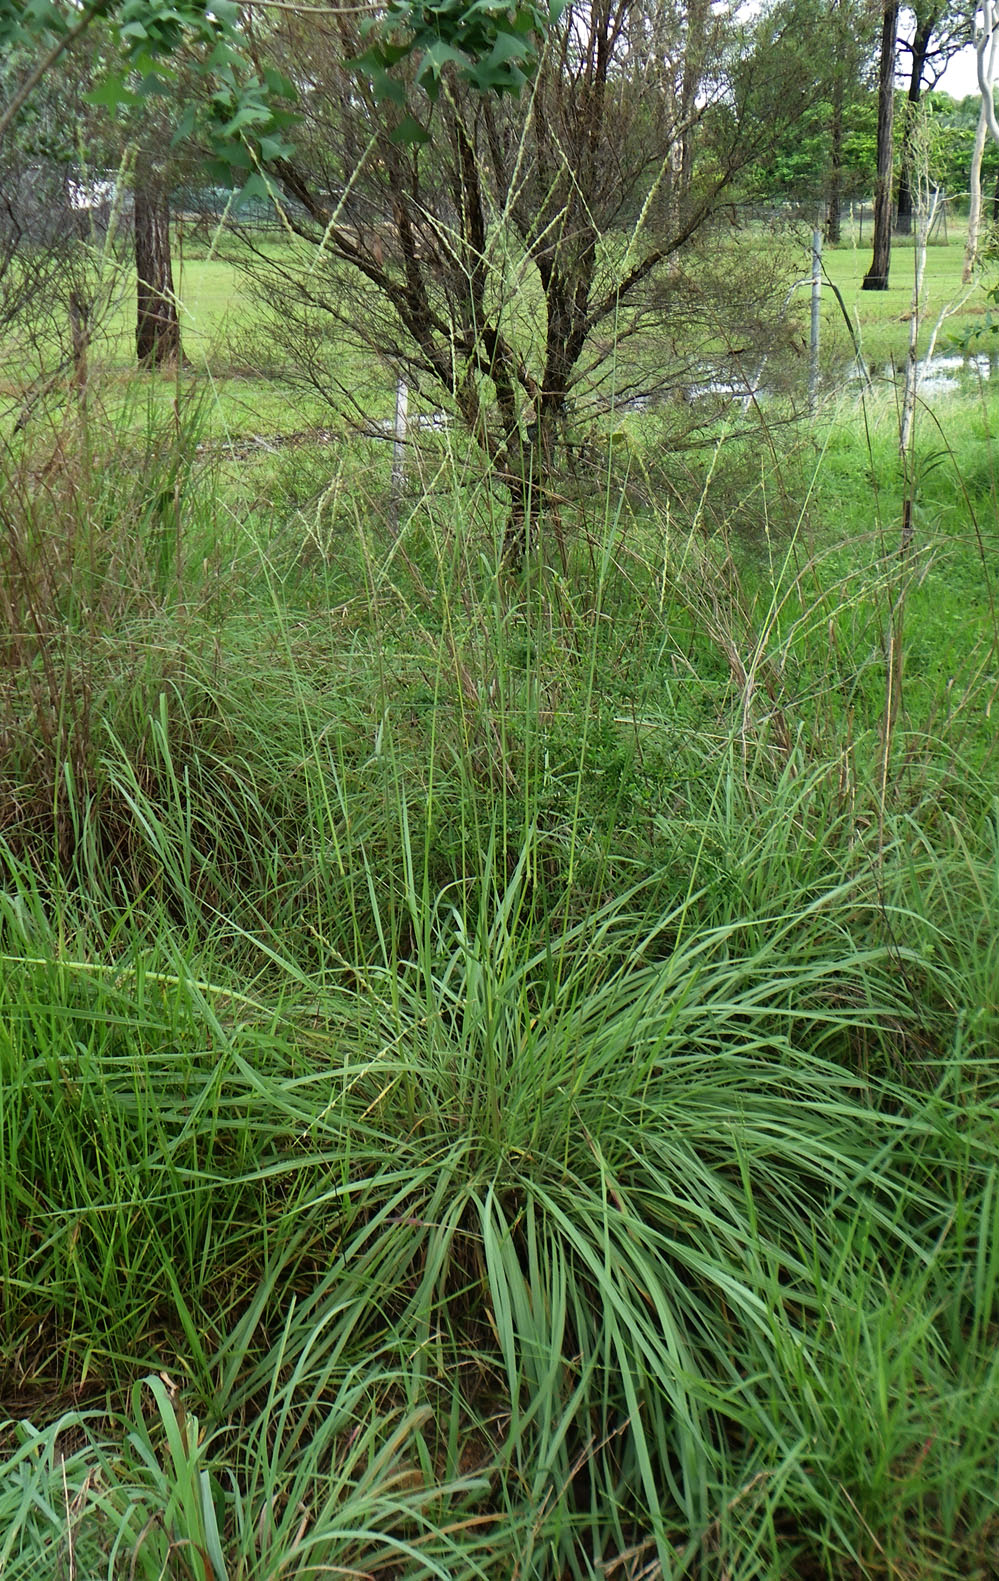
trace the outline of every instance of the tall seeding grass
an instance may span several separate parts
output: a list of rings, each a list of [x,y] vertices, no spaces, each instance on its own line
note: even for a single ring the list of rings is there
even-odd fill
[[[0,712],[0,1299],[4,1354],[0,1480],[0,1568],[5,1576],[260,1581],[311,1576],[617,1578],[993,1577],[999,1568],[999,1234],[995,1050],[999,1033],[999,816],[989,777],[988,665],[952,677],[962,707],[932,718],[913,701],[886,724],[888,626],[902,598],[920,599],[938,543],[900,568],[878,520],[847,546],[793,511],[771,521],[769,500],[791,498],[793,475],[762,499],[763,539],[729,544],[710,474],[687,519],[614,488],[513,575],[497,563],[502,522],[444,446],[436,492],[415,500],[396,537],[349,491],[328,489],[298,510],[233,513],[226,463],[198,449],[197,411],[73,415],[40,452],[6,445],[0,513],[5,628]]]

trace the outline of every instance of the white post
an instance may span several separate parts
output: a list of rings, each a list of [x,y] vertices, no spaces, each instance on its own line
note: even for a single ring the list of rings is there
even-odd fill
[[[927,196],[925,170],[917,186],[917,217],[914,253],[914,280],[911,312],[909,322],[909,341],[907,353],[899,435],[899,445],[902,462],[907,467],[912,436],[919,381],[918,338],[922,305],[922,295],[926,258],[927,240],[939,207],[939,190],[934,188],[931,196]]]
[[[393,504],[397,504],[401,495],[405,472],[408,399],[408,386],[404,379],[400,378],[397,383],[393,437],[393,453],[391,477],[391,493]]]
[[[815,228],[812,234],[811,320],[810,327],[810,355],[808,400],[810,413],[814,413],[817,404],[819,371],[820,312],[821,304],[821,282],[822,238],[821,230]]]

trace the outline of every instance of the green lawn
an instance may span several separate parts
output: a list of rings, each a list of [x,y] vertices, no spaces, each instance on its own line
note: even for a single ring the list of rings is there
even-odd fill
[[[871,246],[824,248],[824,269],[843,294],[848,311],[859,328],[863,351],[872,369],[880,371],[892,361],[901,368],[907,351],[913,300],[916,252],[911,240],[893,243],[889,290],[882,292],[863,291],[860,286],[871,264]],[[950,314],[942,325],[937,350],[947,352],[949,338],[961,335],[981,320],[987,306],[983,284],[977,280],[970,288],[962,285],[965,237],[958,225],[951,225],[948,245],[934,244],[927,247],[920,313],[920,347],[925,347],[942,310]],[[835,343],[849,356],[849,346],[838,307],[831,301],[824,302],[823,320]]]

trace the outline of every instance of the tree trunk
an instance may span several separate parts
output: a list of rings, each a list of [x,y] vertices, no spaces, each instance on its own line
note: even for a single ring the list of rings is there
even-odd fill
[[[918,25],[912,44],[912,63],[907,98],[905,121],[902,130],[897,208],[895,229],[898,235],[910,235],[912,230],[912,145],[917,107],[921,99],[923,75],[938,16],[935,11]]]
[[[137,171],[134,192],[134,235],[137,290],[136,352],[139,363],[148,367],[157,367],[176,363],[181,356],[180,327],[173,284],[170,239],[170,216],[168,196],[141,167]]]
[[[874,205],[874,243],[872,264],[862,283],[863,290],[887,290],[889,285],[892,207],[892,145],[894,106],[894,67],[899,5],[899,0],[885,0],[879,66],[878,124],[877,131],[877,170]]]
[[[968,284],[972,281],[977,257],[981,229],[982,191],[981,171],[988,128],[986,107],[983,103],[978,120],[969,179],[970,200],[967,238],[962,276],[962,284]]]
[[[898,236],[910,236],[912,229],[912,193],[909,166],[907,162],[907,150],[903,147],[902,164],[899,176],[898,193],[895,220],[895,231]]]

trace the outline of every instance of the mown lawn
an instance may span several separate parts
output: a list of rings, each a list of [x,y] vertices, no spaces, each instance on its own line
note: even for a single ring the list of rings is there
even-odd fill
[[[892,364],[901,369],[907,352],[913,303],[916,251],[911,238],[894,240],[888,290],[883,292],[864,291],[860,288],[871,263],[870,237],[866,235],[864,244],[823,249],[823,266],[829,278],[841,289],[848,311],[859,329],[864,354],[873,372],[880,373]],[[947,243],[935,242],[926,248],[920,315],[919,348],[925,348],[942,312],[948,314],[939,328],[937,354],[952,352],[954,340],[962,340],[982,321],[988,305],[986,295],[989,280],[987,270],[969,286],[961,284],[966,234],[958,221],[950,223]],[[835,344],[843,343],[844,355],[849,358],[849,347],[839,308],[829,299],[823,309],[824,322]],[[808,312],[803,300],[802,313]]]

